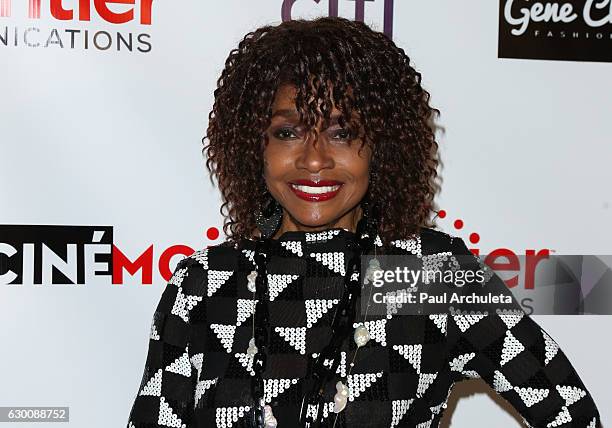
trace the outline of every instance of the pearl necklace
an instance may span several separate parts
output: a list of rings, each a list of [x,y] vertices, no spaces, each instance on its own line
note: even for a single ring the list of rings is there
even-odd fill
[[[357,347],[354,352],[346,377],[349,377],[354,366],[355,359],[360,348],[366,345],[369,341],[371,337],[367,328],[366,323],[369,309],[373,283],[369,286],[369,294],[366,309],[363,320],[354,330],[353,339]],[[335,427],[339,413],[346,407],[349,392],[347,386],[340,381],[338,381],[336,385],[337,392],[334,397],[334,405],[333,412],[337,414],[335,415],[333,427]],[[373,279],[373,272],[381,267],[375,254],[374,258],[370,260],[363,283],[366,284]]]

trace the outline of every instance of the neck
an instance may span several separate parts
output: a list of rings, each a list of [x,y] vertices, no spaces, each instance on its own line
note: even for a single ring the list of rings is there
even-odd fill
[[[356,207],[341,217],[333,221],[323,225],[315,226],[310,226],[299,223],[288,214],[286,210],[283,210],[283,216],[281,225],[272,239],[276,239],[284,233],[290,231],[317,232],[326,230],[332,228],[343,228],[352,232],[356,232],[356,228],[359,221],[362,217],[363,211],[360,205],[357,205]]]

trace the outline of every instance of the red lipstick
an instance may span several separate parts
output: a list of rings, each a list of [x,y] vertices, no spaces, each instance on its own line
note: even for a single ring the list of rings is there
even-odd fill
[[[291,190],[301,199],[312,202],[318,202],[328,200],[336,196],[344,183],[334,180],[323,180],[315,182],[315,181],[304,179],[299,179],[288,183]]]

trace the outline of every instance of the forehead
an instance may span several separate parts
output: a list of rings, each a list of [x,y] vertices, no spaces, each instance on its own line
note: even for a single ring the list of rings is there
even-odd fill
[[[289,83],[278,86],[272,106],[272,113],[283,113],[282,116],[290,116],[292,112],[297,114],[296,107],[296,102],[297,88],[292,84]],[[333,98],[331,101],[333,106],[332,114],[335,118],[340,112],[336,107]],[[352,117],[358,117],[359,115],[357,111],[353,111]],[[348,93],[351,93],[350,89]]]
[[[294,85],[288,84],[282,84],[276,92],[274,100],[272,107],[273,111],[281,109],[293,109],[295,106],[295,100],[297,89]]]

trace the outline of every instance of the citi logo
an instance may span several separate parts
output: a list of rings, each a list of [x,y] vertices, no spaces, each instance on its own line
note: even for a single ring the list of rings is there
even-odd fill
[[[360,22],[364,22],[366,15],[366,2],[369,6],[373,4],[376,6],[382,5],[383,21],[383,33],[392,40],[393,34],[393,18],[394,0],[345,0],[348,4],[353,3],[354,7],[354,20]],[[300,2],[297,0],[283,0],[281,7],[281,18],[283,22],[288,21],[293,19],[293,9],[297,2],[300,6],[318,4],[322,1],[320,0],[304,0]],[[327,0],[327,15],[331,17],[339,17],[339,0]]]
[[[153,0],[75,0],[71,1],[61,0],[49,0],[44,2],[41,0],[28,0],[27,15],[29,19],[40,19],[42,14],[47,14],[59,21],[91,21],[93,13],[102,20],[114,24],[122,24],[130,22],[135,22],[145,25],[151,25],[152,19],[152,4]],[[0,0],[0,17],[11,17],[12,13],[12,0]],[[121,3],[123,11],[119,12],[114,11],[120,7],[116,6],[109,8],[109,4],[117,5]]]

